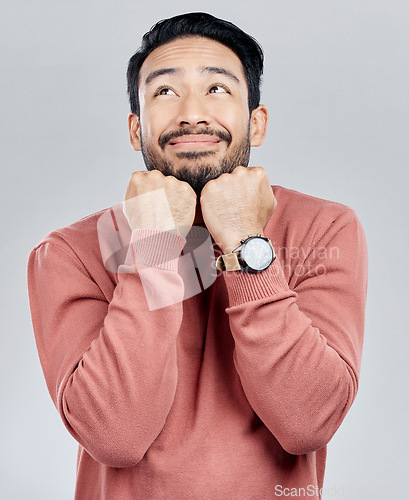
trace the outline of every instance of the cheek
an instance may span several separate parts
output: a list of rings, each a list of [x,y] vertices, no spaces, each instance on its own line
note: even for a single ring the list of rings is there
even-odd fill
[[[163,110],[149,110],[145,109],[142,116],[142,109],[141,112],[142,121],[141,119],[143,139],[145,143],[157,143],[158,140],[161,134],[169,128],[168,117],[169,113],[164,113]]]
[[[141,122],[141,131],[142,139],[145,144],[151,144],[154,142],[154,138],[155,128],[156,127],[152,126],[152,122],[149,117],[146,114]]]
[[[246,109],[242,106],[233,105],[228,103],[219,103],[214,110],[214,116],[218,118],[218,122],[231,133],[234,139],[240,139],[243,135],[247,133],[249,121],[249,113],[248,106]]]

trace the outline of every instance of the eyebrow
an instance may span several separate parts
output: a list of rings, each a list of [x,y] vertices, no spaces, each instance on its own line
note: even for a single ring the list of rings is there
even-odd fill
[[[145,81],[145,85],[149,85],[152,81],[160,76],[167,74],[173,74],[182,73],[182,70],[177,68],[169,67],[171,68],[164,68],[153,71],[148,75]]]
[[[153,80],[163,75],[170,74],[181,74],[184,72],[179,68],[169,67],[171,68],[162,68],[151,72],[147,77],[145,81],[145,85],[149,85]],[[204,73],[219,74],[223,75],[227,77],[236,83],[240,83],[240,80],[231,72],[221,67],[210,66],[206,66],[201,68],[201,72]]]
[[[205,73],[220,74],[226,76],[232,80],[236,83],[240,83],[240,82],[239,78],[235,76],[232,72],[229,71],[224,68],[220,67],[207,66],[202,68],[201,67],[201,71]]]

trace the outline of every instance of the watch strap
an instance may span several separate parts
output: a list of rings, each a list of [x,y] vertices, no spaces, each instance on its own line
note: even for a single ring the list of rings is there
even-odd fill
[[[242,267],[239,262],[237,253],[228,253],[230,254],[221,255],[217,258],[216,263],[216,268],[220,270],[233,271],[238,271],[242,270]]]

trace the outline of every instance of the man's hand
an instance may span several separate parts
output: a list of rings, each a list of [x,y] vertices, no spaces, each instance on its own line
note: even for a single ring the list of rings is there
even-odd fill
[[[181,236],[185,237],[192,226],[195,214],[197,198],[196,194],[189,184],[172,176],[165,176],[157,170],[150,171],[138,171],[133,173],[127,187],[124,203],[124,212],[132,229],[156,229],[166,231],[177,231]]]
[[[266,172],[260,167],[249,167],[237,166],[231,174],[226,173],[215,179],[208,182],[203,189],[200,198],[201,208],[204,221],[215,242],[225,254],[229,253],[240,245],[240,241],[250,235],[263,234],[266,224],[276,208],[277,202],[272,192]]]

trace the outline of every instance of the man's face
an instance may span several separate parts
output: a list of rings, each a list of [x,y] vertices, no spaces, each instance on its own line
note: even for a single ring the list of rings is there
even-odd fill
[[[230,172],[239,165],[248,166],[250,146],[261,144],[258,136],[254,139],[248,105],[248,89],[241,61],[235,53],[221,43],[202,37],[189,37],[175,40],[157,48],[144,60],[139,77],[140,118],[130,114],[129,119],[132,146],[137,150],[141,150],[148,170],[156,169],[167,175],[171,175],[188,182],[198,194],[208,181],[226,172]]]

